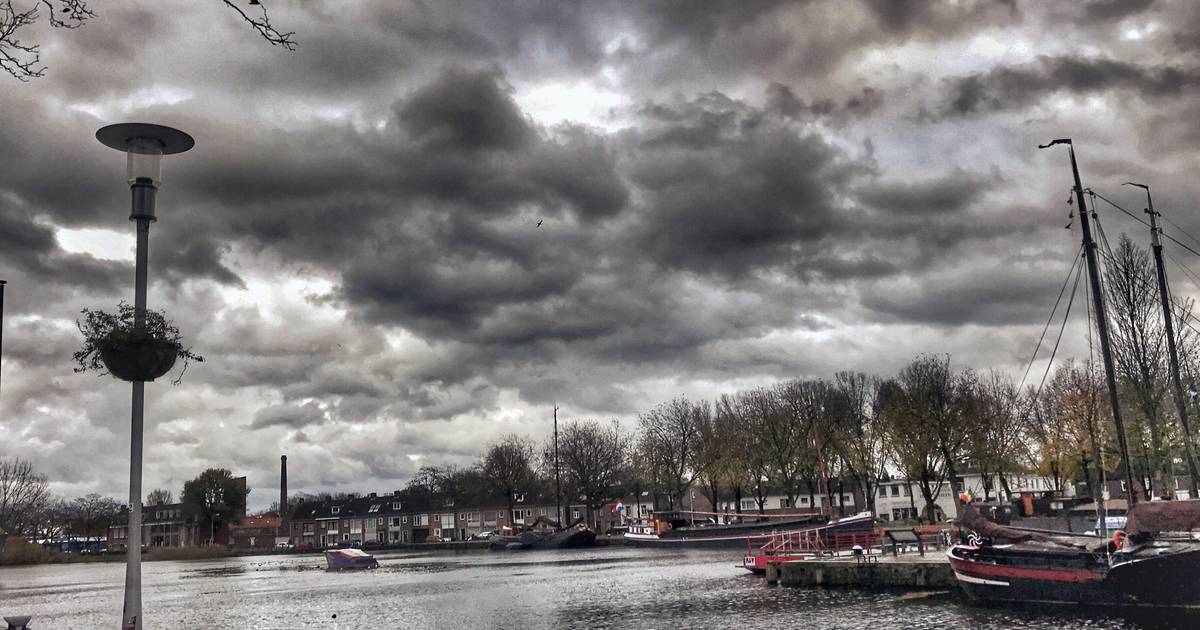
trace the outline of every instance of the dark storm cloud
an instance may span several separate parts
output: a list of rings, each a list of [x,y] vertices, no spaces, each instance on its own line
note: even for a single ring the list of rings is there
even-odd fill
[[[325,422],[327,419],[324,411],[315,403],[310,402],[298,405],[290,404],[268,407],[258,410],[248,428],[254,430],[275,426],[283,426],[298,429]]]
[[[948,95],[940,107],[944,115],[973,115],[995,111],[1023,109],[1055,93],[1089,94],[1123,91],[1146,98],[1176,97],[1194,90],[1200,77],[1200,68],[1192,66],[1157,65],[1151,66],[1111,58],[1043,57],[1029,65],[994,68],[983,73],[948,80]]]
[[[1039,269],[1020,269],[1009,262],[998,266],[968,267],[959,272],[933,275],[919,280],[880,284],[862,298],[863,305],[873,311],[902,321],[945,326],[977,325],[990,326],[1003,326],[1018,322],[1033,323],[1046,316],[1053,297],[1061,286],[1062,279]]]
[[[500,76],[497,72],[471,72],[452,67],[432,83],[418,90],[397,112],[400,121],[411,135],[424,145],[424,149],[429,151],[448,150],[516,150],[525,145],[534,135],[530,125],[511,98],[498,83]]]
[[[831,118],[844,121],[864,118],[873,114],[883,105],[884,97],[882,91],[869,87],[863,88],[860,93],[850,96],[839,102],[828,98],[819,98],[809,102],[797,96],[791,87],[774,81],[767,88],[766,109],[781,116],[794,119],[813,118]]]
[[[108,119],[143,118],[178,125],[197,136],[196,149],[167,163],[159,223],[151,230],[152,306],[166,308],[208,361],[190,367],[182,387],[149,387],[148,478],[186,479],[207,465],[235,466],[269,486],[285,444],[298,481],[356,492],[404,479],[423,463],[471,463],[484,442],[509,429],[537,433],[550,402],[574,406],[577,413],[630,415],[686,390],[705,396],[736,386],[848,368],[882,370],[920,351],[952,351],[968,365],[1011,360],[1013,339],[1042,323],[1076,244],[1063,245],[1060,184],[1011,148],[1055,126],[1083,126],[1108,147],[1136,147],[1140,172],[1120,153],[1087,167],[1092,179],[1129,171],[1152,174],[1167,206],[1187,207],[1197,126],[1192,96],[1195,10],[1176,4],[1097,0],[1085,6],[990,2],[831,1],[695,2],[373,2],[349,11],[339,2],[318,0],[272,8],[273,20],[300,33],[301,49],[291,55],[267,48],[221,7],[175,1],[163,10],[114,6],[78,33],[53,33],[50,77],[0,95],[0,264],[15,282],[0,439],[13,439],[52,474],[108,492],[124,482],[104,465],[127,433],[128,387],[68,372],[77,333],[67,325],[81,306],[107,305],[129,292],[130,265],[66,253],[56,245],[56,229],[98,227],[131,232],[120,156],[94,143],[91,133]],[[1056,105],[1050,122],[1039,107],[1049,94],[1112,95],[1119,98],[1120,116]],[[940,117],[907,118],[922,101]],[[954,348],[961,328],[981,332]],[[988,56],[1032,61],[1000,66]],[[1088,58],[1061,54],[1086,44]],[[575,102],[598,93],[605,103]]]
[[[644,109],[647,123],[631,138],[630,176],[646,196],[646,214],[638,232],[652,258],[661,266],[734,276],[784,263],[806,244],[810,245],[837,231],[846,218],[839,210],[836,192],[865,169],[835,150],[821,136],[780,125],[757,110],[719,94],[713,94],[676,107],[660,105]]]
[[[933,215],[960,212],[968,208],[985,193],[1000,183],[995,179],[955,170],[938,178],[921,181],[874,181],[862,187],[858,192],[858,199],[874,208],[887,212],[895,212],[912,215]]]

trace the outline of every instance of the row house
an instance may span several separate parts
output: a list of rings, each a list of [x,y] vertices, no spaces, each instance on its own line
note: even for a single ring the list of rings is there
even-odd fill
[[[469,499],[425,496],[405,491],[396,491],[389,494],[372,494],[304,502],[294,506],[287,523],[288,543],[301,548],[324,548],[340,546],[366,546],[417,543],[433,540],[466,540],[483,532],[517,529],[530,525],[540,517],[555,518],[556,508],[541,498],[519,494],[515,496],[511,513],[504,499],[486,496]]]

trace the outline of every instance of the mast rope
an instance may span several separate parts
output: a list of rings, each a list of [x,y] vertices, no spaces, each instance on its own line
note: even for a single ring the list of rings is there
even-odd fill
[[[1081,245],[1075,256],[1062,285],[1053,307],[1025,370],[1017,390],[1021,391],[1043,342],[1047,332],[1063,296],[1066,288],[1082,257],[1083,249]]]
[[[1086,190],[1094,198],[1098,197],[1113,207],[1127,215],[1144,226],[1149,227],[1148,223],[1114,202],[1097,193],[1090,189]],[[1161,230],[1160,227],[1160,235],[1165,238],[1169,239],[1194,255],[1200,257],[1200,252],[1175,238],[1175,237]],[[1194,240],[1200,241],[1183,230],[1174,223],[1162,217],[1169,223]],[[1096,207],[1093,200],[1093,212]],[[1160,217],[1163,215],[1158,213]]]
[[[1083,267],[1079,267],[1075,276],[1075,281],[1072,287],[1072,291],[1065,309],[1062,324],[1059,331],[1047,365],[1035,394],[1035,397],[1040,396],[1043,387],[1051,368],[1058,349],[1061,342],[1066,325],[1069,320],[1069,315],[1077,290],[1080,279],[1082,276]]]

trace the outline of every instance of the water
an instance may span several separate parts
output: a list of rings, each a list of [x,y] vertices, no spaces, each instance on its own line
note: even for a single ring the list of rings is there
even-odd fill
[[[1049,612],[976,607],[952,594],[926,597],[898,592],[772,588],[734,565],[736,552],[679,552],[602,547],[596,550],[475,553],[380,553],[381,569],[362,573],[326,573],[322,556],[264,556],[188,562],[148,562],[143,566],[145,629],[207,628],[266,629],[321,628],[376,630],[399,628],[435,628],[443,630],[495,628],[547,629],[764,628],[1024,628],[1031,629],[1200,627],[1156,618],[1133,620],[1076,610]],[[36,630],[116,628],[120,620],[124,564],[108,563],[0,568],[0,615],[33,614]]]

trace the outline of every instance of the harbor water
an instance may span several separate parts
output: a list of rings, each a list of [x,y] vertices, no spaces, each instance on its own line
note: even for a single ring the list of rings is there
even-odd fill
[[[446,630],[493,628],[551,629],[760,628],[1024,628],[1028,629],[1188,627],[1148,612],[1134,618],[1092,610],[1021,610],[972,605],[955,592],[923,593],[770,587],[736,566],[738,553],[601,548],[592,550],[472,553],[379,553],[381,569],[354,573],[328,573],[320,555],[256,556],[207,561],[147,562],[143,568],[145,629],[265,629],[322,628],[377,630],[400,628],[436,628]],[[119,622],[124,566],[118,562],[0,568],[0,615],[32,614],[36,630],[115,628]]]

